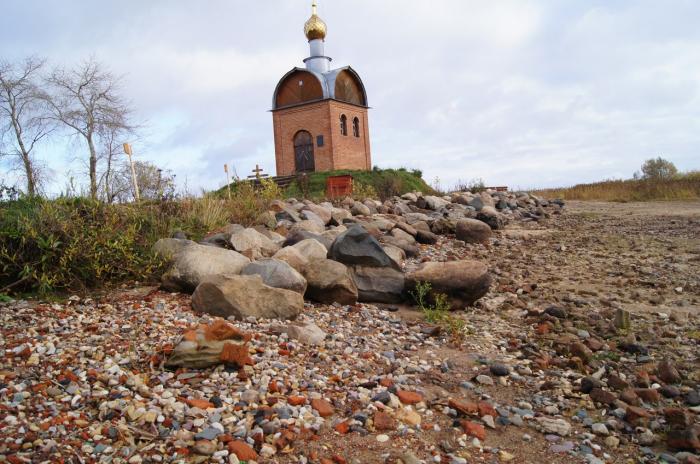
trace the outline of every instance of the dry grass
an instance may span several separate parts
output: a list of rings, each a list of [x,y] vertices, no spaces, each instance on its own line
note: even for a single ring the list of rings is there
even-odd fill
[[[548,198],[559,198],[567,200],[583,200],[624,202],[639,201],[668,200],[691,200],[700,199],[700,171],[692,171],[667,180],[611,180],[588,184],[580,184],[566,188],[546,189],[533,191],[532,193]]]

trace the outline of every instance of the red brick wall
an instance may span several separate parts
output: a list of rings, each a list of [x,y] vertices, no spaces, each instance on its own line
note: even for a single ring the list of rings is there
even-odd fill
[[[296,133],[300,130],[311,132],[314,142],[315,171],[326,171],[336,169],[371,169],[371,162],[367,113],[367,109],[331,100],[319,102],[273,111],[273,124],[276,160],[276,174],[280,176],[293,174],[295,169],[293,140]],[[347,118],[348,136],[342,136],[340,130],[340,114],[345,114]],[[360,118],[360,137],[353,137],[352,122],[354,117]],[[317,135],[324,135],[324,146],[319,148],[316,144]]]

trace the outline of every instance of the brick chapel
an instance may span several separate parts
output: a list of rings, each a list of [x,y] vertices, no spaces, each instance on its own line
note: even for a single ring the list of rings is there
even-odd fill
[[[356,71],[349,66],[331,69],[331,58],[324,55],[324,47],[327,30],[326,24],[317,14],[315,0],[312,5],[312,14],[303,27],[310,46],[310,56],[303,60],[305,68],[295,67],[281,78],[274,91],[272,108],[276,163],[276,175],[282,176],[305,172],[337,170],[342,169],[368,170],[372,167],[370,152],[367,97],[363,83]]]

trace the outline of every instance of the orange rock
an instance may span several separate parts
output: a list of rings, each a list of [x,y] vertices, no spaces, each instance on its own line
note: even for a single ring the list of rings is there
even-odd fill
[[[327,401],[323,399],[312,399],[311,404],[312,408],[318,412],[321,417],[328,417],[333,415],[334,409],[332,405]]]
[[[467,435],[475,437],[483,441],[486,437],[486,432],[484,427],[480,424],[465,420],[461,420],[460,424]]]
[[[287,398],[287,403],[292,406],[297,406],[302,405],[306,403],[306,398],[302,396],[290,396],[288,397]]]
[[[290,355],[290,351],[285,349],[281,349],[277,351],[280,356],[288,356]]]
[[[240,440],[233,440],[228,443],[228,451],[236,455],[240,461],[246,461],[257,460],[258,456],[254,449],[244,442]]]
[[[494,407],[490,404],[486,402],[482,401],[478,403],[478,413],[480,417],[482,417],[488,415],[492,416],[494,419],[498,417],[498,415]]]
[[[183,339],[187,341],[191,341],[193,342],[197,341],[197,335],[198,335],[196,330],[189,330],[183,334]]]
[[[320,460],[320,464],[334,464],[333,460],[332,460],[328,458],[323,458]]]
[[[390,378],[386,377],[385,377],[380,380],[380,385],[385,387],[388,388],[392,387],[394,384],[393,382]]]
[[[204,332],[206,340],[216,340],[216,341],[233,339],[238,340],[250,340],[250,335],[244,333],[232,324],[221,319],[218,319],[210,325],[205,327]]]
[[[450,399],[448,403],[449,407],[456,410],[462,414],[467,415],[473,415],[477,414],[479,410],[478,406],[475,402],[457,399]]]
[[[375,429],[381,431],[391,431],[396,429],[396,423],[394,419],[386,413],[380,411],[376,411],[373,417],[373,421]]]
[[[224,346],[220,355],[220,359],[227,364],[232,364],[241,367],[245,365],[252,365],[253,362],[249,355],[247,343],[240,344],[226,343]]]
[[[423,400],[422,395],[416,392],[407,391],[403,390],[397,390],[397,395],[400,401],[404,404],[412,405],[420,402]]]
[[[337,431],[337,432],[341,434],[345,434],[348,433],[350,426],[348,421],[344,421],[339,423],[333,428]]]
[[[210,402],[206,400],[202,399],[198,399],[194,398],[196,399],[186,399],[186,403],[191,407],[194,407],[199,408],[205,410],[209,408],[213,408],[216,406]]]
[[[346,459],[339,455],[334,455],[333,457],[333,461],[337,464],[346,464]]]

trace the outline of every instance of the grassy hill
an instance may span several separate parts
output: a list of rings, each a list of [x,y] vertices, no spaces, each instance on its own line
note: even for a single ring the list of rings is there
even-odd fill
[[[417,170],[408,170],[404,168],[394,169],[375,169],[370,171],[352,170],[341,170],[309,173],[307,177],[307,182],[302,182],[298,179],[292,182],[282,193],[286,197],[321,199],[325,198],[326,180],[329,176],[352,175],[354,184],[354,195],[359,196],[386,198],[413,191],[420,191],[424,193],[434,193],[433,189],[422,179],[422,173]],[[226,195],[226,186],[214,192],[218,195]]]

